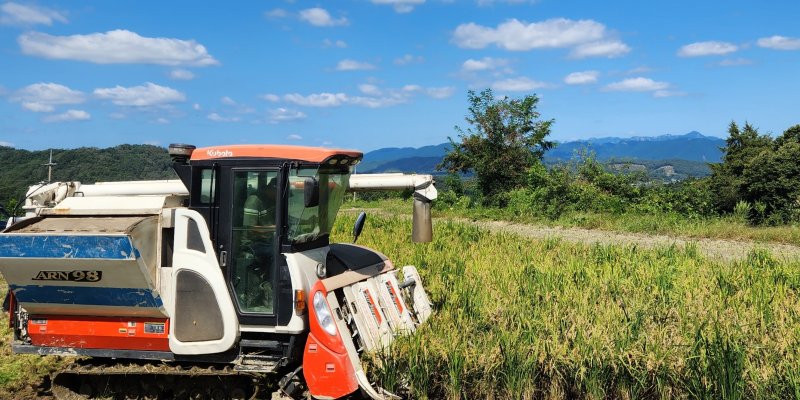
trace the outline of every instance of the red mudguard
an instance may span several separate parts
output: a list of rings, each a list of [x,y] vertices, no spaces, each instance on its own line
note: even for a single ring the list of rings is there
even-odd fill
[[[322,282],[318,281],[313,287],[308,296],[310,333],[307,340],[303,360],[303,372],[310,394],[316,398],[339,398],[355,392],[359,387],[354,368],[342,341],[341,332],[337,329],[336,335],[331,335],[319,325],[313,302],[314,295],[319,291],[326,299],[326,305],[332,314],[333,311],[327,303],[327,292]]]

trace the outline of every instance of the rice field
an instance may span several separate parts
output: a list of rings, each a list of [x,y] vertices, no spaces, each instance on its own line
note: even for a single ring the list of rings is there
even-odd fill
[[[398,265],[418,265],[437,312],[416,335],[396,341],[389,351],[377,355],[368,372],[381,386],[413,398],[448,399],[551,399],[574,398],[599,399],[775,399],[800,398],[800,262],[776,260],[766,251],[752,251],[746,260],[725,263],[704,259],[693,244],[642,250],[631,245],[580,245],[553,238],[536,240],[486,232],[476,227],[452,222],[437,222],[432,244],[412,244],[408,219],[370,215],[359,243],[382,251]],[[338,240],[347,241],[355,217],[343,214],[337,223]]]
[[[800,261],[777,260],[765,251],[754,251],[741,262],[725,263],[704,259],[693,245],[643,249],[630,245],[581,245],[554,238],[539,240],[486,231],[474,226],[437,220],[432,244],[413,244],[410,240],[410,222],[407,218],[370,215],[359,243],[383,251],[398,265],[417,264],[437,312],[415,335],[397,340],[388,352],[376,354],[368,372],[378,384],[408,398],[447,399],[766,399],[800,398]],[[44,376],[65,361],[52,357],[10,355],[8,324],[0,323],[0,398],[35,397]],[[354,214],[339,215],[334,241],[349,241]]]

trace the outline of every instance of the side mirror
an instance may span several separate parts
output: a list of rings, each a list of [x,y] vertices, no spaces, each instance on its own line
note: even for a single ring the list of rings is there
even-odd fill
[[[357,243],[356,242],[362,231],[366,220],[366,213],[362,211],[358,216],[354,225],[353,232],[353,243]]]
[[[310,177],[305,179],[304,184],[304,204],[306,208],[315,207],[319,205],[319,182],[314,177]]]

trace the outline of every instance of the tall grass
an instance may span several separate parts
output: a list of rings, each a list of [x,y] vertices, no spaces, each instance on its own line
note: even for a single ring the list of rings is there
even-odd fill
[[[410,393],[413,398],[486,399],[570,398],[609,399],[703,398],[708,399],[772,398],[779,399],[796,397],[800,392],[800,262],[779,262],[764,251],[756,251],[740,262],[720,263],[704,259],[693,245],[644,250],[629,246],[572,244],[554,239],[533,240],[506,234],[491,234],[473,226],[445,221],[436,224],[433,243],[416,245],[401,239],[410,232],[409,220],[372,215],[358,243],[381,250],[399,265],[418,265],[437,313],[413,336],[399,339],[383,357],[382,367],[370,368],[371,376],[386,388]],[[345,240],[354,217],[342,214],[337,223],[340,240]]]

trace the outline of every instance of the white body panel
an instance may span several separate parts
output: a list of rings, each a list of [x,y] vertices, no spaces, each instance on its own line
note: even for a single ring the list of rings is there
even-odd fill
[[[188,191],[184,185],[180,180],[152,180],[150,181],[132,181],[110,182],[100,182],[93,184],[79,185],[76,196],[92,197],[103,196],[119,196],[142,195],[164,195],[168,194],[175,195],[184,195],[188,196]]]
[[[172,352],[176,354],[189,355],[218,353],[230,349],[237,341],[239,334],[239,328],[235,309],[230,296],[221,270],[216,259],[212,244],[208,234],[208,228],[202,216],[197,212],[186,209],[175,209],[174,217],[175,235],[175,244],[173,253],[172,280],[169,291],[172,295],[165,304],[170,315],[175,317],[175,300],[174,295],[177,289],[174,277],[182,270],[192,271],[203,277],[210,285],[222,315],[224,332],[222,338],[218,340],[197,342],[181,342],[176,339],[174,323],[170,324],[169,345]],[[206,251],[205,253],[187,248],[186,242],[189,219],[196,223]]]
[[[411,299],[414,303],[414,310],[418,323],[422,323],[430,317],[433,311],[431,302],[421,285],[422,280],[415,266],[404,266],[402,271],[405,281],[413,280],[418,283],[419,287],[415,286],[408,289],[411,291]]]
[[[54,207],[41,209],[40,215],[125,215],[148,214],[160,214],[163,209],[169,207],[175,207],[180,205],[180,198],[164,195],[150,195],[148,196],[109,196],[85,198],[79,197],[70,197],[65,199]]]
[[[425,198],[430,201],[437,198],[437,191],[434,185],[434,181],[432,175],[401,174],[403,173],[391,173],[387,174],[355,174],[351,175],[349,183],[351,191],[399,190],[410,189],[414,189],[415,193]]]
[[[377,287],[381,302],[384,306],[384,312],[387,317],[395,335],[399,335],[409,334],[414,331],[415,327],[408,308],[403,299],[401,290],[394,272],[375,276],[375,283]]]

